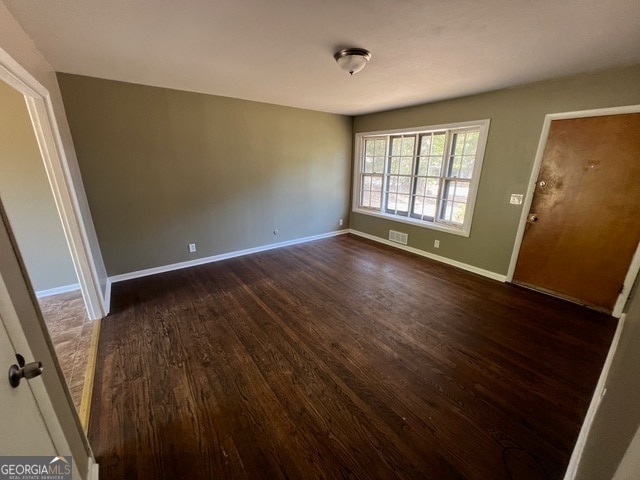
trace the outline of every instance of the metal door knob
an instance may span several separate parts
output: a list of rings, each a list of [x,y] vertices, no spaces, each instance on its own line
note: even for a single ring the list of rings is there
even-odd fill
[[[22,355],[16,354],[18,365],[14,364],[10,366],[8,376],[10,385],[14,388],[18,387],[22,378],[24,378],[28,380],[40,376],[43,372],[43,367],[41,362],[31,362],[25,365],[25,361]]]
[[[534,223],[538,221],[539,219],[538,215],[534,214],[529,214],[527,218],[527,222],[530,223]]]

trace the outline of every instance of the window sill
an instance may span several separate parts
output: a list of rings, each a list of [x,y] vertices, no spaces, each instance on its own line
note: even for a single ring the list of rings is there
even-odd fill
[[[408,224],[424,228],[448,233],[465,237],[469,237],[470,231],[470,225],[465,228],[464,226],[456,227],[443,224],[428,222],[423,221],[407,217],[403,217],[360,208],[353,208],[352,212],[367,215],[393,221],[396,222]]]

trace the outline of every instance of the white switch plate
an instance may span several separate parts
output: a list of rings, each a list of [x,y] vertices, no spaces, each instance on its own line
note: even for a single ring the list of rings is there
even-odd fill
[[[187,245],[189,246],[189,252],[191,253],[195,253],[196,251],[196,245],[195,243],[191,243]]]
[[[521,194],[512,194],[510,198],[510,204],[517,205],[521,205],[523,201],[523,195]]]
[[[434,240],[434,246],[435,248],[439,248],[440,244],[439,240]]]

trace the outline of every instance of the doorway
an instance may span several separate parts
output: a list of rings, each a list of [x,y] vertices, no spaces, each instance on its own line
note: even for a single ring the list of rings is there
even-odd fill
[[[65,151],[65,145],[70,145],[70,139],[64,141],[58,128],[55,111],[49,91],[35,78],[0,47],[0,81],[12,88],[23,96],[22,102],[26,107],[30,119],[31,131],[35,136],[49,186],[54,198],[58,221],[62,222],[62,228],[80,289],[80,294],[86,306],[87,315],[90,320],[95,320],[93,336],[98,333],[99,320],[108,314],[109,296],[109,286],[92,225],[77,166],[74,162],[72,166],[67,160],[67,154],[74,152]],[[83,424],[87,426],[89,409],[80,412]],[[36,356],[47,355],[46,352],[35,351]]]
[[[511,262],[508,281],[538,290],[618,316],[620,315],[639,269],[640,220],[640,106],[595,111],[550,115],[546,117],[530,185]]]
[[[108,314],[110,288],[103,265],[96,239],[88,233],[92,228],[89,211],[85,201],[81,201],[74,182],[81,182],[78,171],[74,176],[67,160],[62,138],[57,126],[53,105],[49,91],[0,47],[0,80],[12,87],[24,96],[29,114],[61,221],[90,320],[100,319]],[[83,215],[88,218],[89,225],[85,227]],[[98,271],[97,264],[101,267]]]
[[[82,294],[51,189],[47,177],[23,95],[4,82],[0,82],[0,184],[0,197],[32,286],[38,299],[44,319],[75,407],[80,414],[93,329]]]

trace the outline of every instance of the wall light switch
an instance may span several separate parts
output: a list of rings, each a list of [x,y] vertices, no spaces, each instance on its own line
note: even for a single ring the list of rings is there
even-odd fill
[[[510,204],[517,205],[521,205],[523,201],[523,195],[521,194],[512,194],[510,198]]]
[[[189,243],[191,244],[188,244],[190,254],[191,253],[195,253],[196,251],[196,244],[194,243]]]

